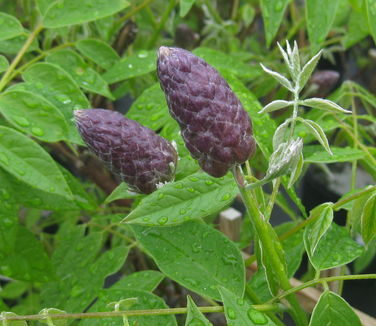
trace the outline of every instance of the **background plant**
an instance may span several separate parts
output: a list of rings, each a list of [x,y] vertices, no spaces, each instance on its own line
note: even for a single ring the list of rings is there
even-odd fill
[[[374,4],[372,0],[278,1],[124,1],[44,1],[3,1],[1,5],[0,53],[0,113],[0,272],[1,278],[0,307],[3,325],[26,325],[21,316],[31,314],[28,323],[66,324],[173,325],[185,323],[179,314],[187,314],[187,325],[209,323],[201,312],[224,312],[230,325],[281,324],[280,313],[287,310],[303,325],[305,321],[293,293],[305,287],[321,284],[325,289],[311,317],[310,325],[356,325],[360,323],[354,312],[341,296],[341,282],[336,293],[329,291],[330,281],[371,278],[376,275],[347,275],[350,261],[352,270],[359,274],[375,256],[375,186],[359,185],[359,175],[365,173],[373,185],[376,178],[374,68],[373,40],[376,36]],[[185,148],[176,123],[169,115],[164,97],[156,78],[156,50],[161,45],[173,45],[190,49],[219,70],[252,118],[258,150],[254,158],[243,167],[246,183],[237,185],[231,174],[218,179],[201,172]],[[175,181],[147,196],[134,194],[105,170],[85,149],[72,119],[74,110],[92,107],[116,108],[137,121],[177,144],[180,159]],[[349,166],[350,181],[341,198],[310,207],[308,212],[296,190],[303,177],[315,168],[334,185],[335,166]],[[234,243],[216,229],[215,215],[233,202],[240,190],[253,219],[244,219],[241,241]],[[334,86],[323,82],[324,78],[309,79],[317,63],[321,69],[329,67],[341,72],[341,79]],[[287,213],[292,220],[272,228],[274,205]],[[300,266],[306,266],[301,285],[292,289],[288,280]],[[250,279],[245,279],[246,267],[257,259],[259,268]],[[333,221],[334,214],[342,209],[346,216],[343,227]],[[240,252],[252,242],[255,246],[251,256],[244,260]],[[337,268],[337,277],[320,277],[321,270]],[[286,40],[296,40],[299,45],[290,47]],[[195,297],[186,301],[187,288]],[[300,263],[305,251],[309,261]],[[120,223],[126,217],[132,224]],[[316,97],[329,97],[330,102]],[[212,323],[222,325],[216,318]]]

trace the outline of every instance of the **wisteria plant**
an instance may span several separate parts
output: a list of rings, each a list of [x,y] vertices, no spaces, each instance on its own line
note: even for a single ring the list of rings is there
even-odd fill
[[[356,82],[346,81],[327,99],[323,98],[338,79],[337,73],[316,71],[319,61],[326,49],[314,52],[322,45],[309,28],[312,56],[303,43],[276,42],[272,59],[247,55],[248,44],[240,41],[247,32],[253,8],[235,0],[230,19],[224,22],[212,1],[196,1],[207,19],[201,47],[195,47],[198,36],[193,33],[188,40],[163,38],[173,21],[177,1],[170,0],[157,20],[150,0],[132,4],[124,0],[108,1],[38,0],[32,6],[8,4],[0,16],[0,69],[2,73],[0,85],[0,324],[5,326],[48,325],[160,326],[259,325],[366,325],[370,317],[351,307],[342,294],[345,280],[376,279],[376,274],[360,274],[375,255],[376,215],[376,185],[356,186],[359,168],[372,180],[376,179],[375,139],[373,132],[375,97]],[[345,164],[350,167],[349,188],[335,200],[322,202],[307,210],[300,194],[302,181],[314,166],[333,181],[329,164]],[[218,214],[233,206],[240,211],[241,226],[233,238],[218,225]],[[274,36],[265,13],[275,13],[264,0],[259,3],[266,25],[266,42],[270,45]],[[192,9],[195,1],[179,1],[181,19]],[[223,34],[228,54],[214,47],[212,39]],[[277,207],[290,219],[276,226]],[[30,19],[22,22],[15,17],[20,6]],[[235,23],[244,28],[237,36],[228,34]],[[333,218],[339,210],[347,216],[341,225]],[[190,26],[180,26],[182,36],[189,34]],[[296,15],[297,8],[292,0],[291,15]],[[192,51],[175,46],[180,42]],[[307,287],[314,291],[307,300]],[[268,83],[274,90],[265,92]],[[150,33],[145,44],[145,31]],[[308,22],[315,16],[310,12]]]

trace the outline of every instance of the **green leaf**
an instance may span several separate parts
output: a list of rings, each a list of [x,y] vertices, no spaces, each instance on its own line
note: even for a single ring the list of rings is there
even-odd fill
[[[54,326],[66,326],[68,323],[67,319],[48,319],[48,316],[56,314],[63,314],[67,313],[65,311],[54,308],[43,308],[39,313],[39,315],[45,316],[47,318],[41,320],[41,323],[46,324],[49,326],[51,325],[51,320],[53,325]]]
[[[286,258],[287,272],[288,278],[293,277],[300,265],[304,251],[303,230],[300,230],[282,241],[282,247]],[[297,225],[297,222],[287,222],[276,227],[276,231],[279,236],[287,232]]]
[[[280,281],[280,277],[279,273],[287,273],[287,269],[285,255],[283,248],[275,231],[270,224],[265,220],[263,227],[265,232],[267,232],[269,238],[271,238],[274,249],[278,256],[281,265],[283,266],[284,270],[276,270],[270,260],[267,253],[263,250],[260,241],[258,247],[258,259],[261,263],[264,269],[267,283],[270,293],[274,296],[277,294],[281,287]]]
[[[331,155],[326,151],[324,151],[320,145],[306,145],[303,149],[304,161],[307,163],[329,163],[344,162],[362,159],[366,156],[363,151],[354,148],[348,147],[340,148],[342,147],[336,147],[332,146],[331,149],[333,155]]]
[[[317,246],[313,256],[310,257],[310,253],[308,251],[308,255],[313,266],[319,270],[327,269],[347,264],[361,255],[363,251],[363,247],[353,240],[346,228],[338,226],[333,222],[330,228],[322,238]]]
[[[156,51],[147,51],[143,50],[135,54],[124,58],[111,67],[103,76],[104,80],[110,84],[143,75],[152,71],[156,69]]]
[[[376,192],[374,192],[368,199],[365,204],[362,214],[361,219],[361,234],[364,241],[367,245],[376,235]]]
[[[83,109],[90,108],[90,103],[82,92],[77,84],[69,74],[61,68],[59,66],[48,63],[38,63],[33,65],[24,72],[22,76],[26,83],[19,83],[17,89],[24,89],[38,94],[42,96],[60,110],[64,116],[68,125],[69,140],[77,144],[83,144],[80,136],[78,133],[77,128],[73,119],[73,111],[77,109]]]
[[[0,40],[4,40],[13,38],[14,37],[24,33],[24,30],[22,25],[17,18],[11,15],[7,14],[3,12],[0,12],[0,25],[2,26],[0,30]]]
[[[318,206],[311,211],[309,218],[315,220],[307,225],[304,232],[304,244],[306,249],[310,256],[314,255],[314,253],[321,239],[325,234],[328,230],[331,225],[333,218],[333,214],[332,203],[325,203]]]
[[[36,0],[36,3],[37,7],[42,15],[43,16],[44,16],[49,6],[51,5],[52,1],[50,0]]]
[[[123,221],[131,223],[144,224],[151,226],[178,224],[191,219],[198,219],[217,212],[232,201],[237,193],[237,188],[235,182],[230,174],[221,178],[215,178],[210,176],[205,173],[200,172],[192,175],[180,181],[167,184],[143,199],[140,203]]]
[[[327,112],[342,113],[351,113],[351,111],[343,109],[342,107],[335,103],[329,100],[320,98],[308,98],[310,99],[303,100],[300,104],[314,108],[329,111]]]
[[[255,309],[246,301],[237,295],[236,295],[224,287],[220,287],[219,291],[220,291],[222,299],[225,309],[225,314],[228,325],[235,326],[254,326],[263,325],[272,326],[276,325],[266,314]]]
[[[115,289],[119,289],[134,290],[134,289],[151,292],[155,290],[156,288],[164,278],[163,274],[157,271],[153,270],[147,270],[143,271],[137,272],[126,276],[121,279],[111,286],[111,290]]]
[[[65,179],[73,194],[73,196],[69,198],[61,196],[61,195],[41,190],[31,186],[19,180],[15,177],[0,168],[0,177],[2,188],[0,191],[0,197],[6,202],[11,202],[21,204],[22,206],[41,209],[52,210],[77,210],[81,208],[89,210],[95,209],[97,205],[94,201],[86,192],[83,188],[81,183],[67,171],[61,167],[59,167],[61,172]]]
[[[254,137],[255,137],[258,146],[266,158],[269,158],[272,152],[272,135],[274,134],[276,127],[274,120],[271,119],[269,115],[264,114],[262,115],[258,114],[262,107],[255,96],[241,81],[230,74],[222,74],[234,92],[241,102],[244,108],[249,114],[252,120]]]
[[[368,267],[372,261],[373,261],[376,254],[376,242],[375,237],[371,242],[365,249],[364,253],[355,260],[354,265],[354,273],[359,274],[357,273],[361,273],[364,269]]]
[[[18,224],[18,217],[15,211],[0,209],[0,261],[1,259],[0,273],[13,279],[32,282],[47,282],[55,277],[53,268],[49,258],[45,252],[43,246],[37,239],[34,234],[24,227]]]
[[[47,62],[58,65],[68,73],[69,73],[79,86],[84,89],[88,91],[102,95],[110,99],[114,99],[105,80],[93,69],[83,60],[81,56],[74,52],[70,50],[60,50],[51,54],[46,58]]]
[[[362,325],[358,317],[347,302],[337,294],[333,292],[325,291],[320,297],[313,311],[311,319],[309,326],[321,326],[325,325],[338,326],[360,326]]]
[[[347,25],[348,29],[343,40],[343,43],[346,49],[347,49],[359,42],[369,34],[368,18],[365,6],[362,5],[366,3],[363,1],[359,1],[363,8],[352,8],[350,15],[349,21]]]
[[[307,26],[308,34],[311,45],[311,52],[315,53],[323,43],[331,28],[335,17],[339,2],[339,0],[306,0],[306,12]]]
[[[0,297],[7,299],[16,299],[21,296],[30,288],[30,284],[26,282],[20,281],[10,281],[3,286],[1,291],[0,292]]]
[[[169,114],[166,101],[165,96],[163,92],[160,87],[159,83],[157,83],[152,86],[144,90],[142,94],[133,102],[129,110],[126,115],[129,119],[135,120],[147,127],[156,130],[160,129],[165,126],[167,122],[173,120]]]
[[[311,58],[304,66],[299,76],[298,80],[299,90],[302,90],[310,78],[321,56],[322,52],[323,51],[319,51],[316,55]]]
[[[273,39],[277,33],[282,21],[286,8],[290,1],[290,0],[275,1],[271,0],[261,0],[260,5],[261,3],[261,8],[263,17],[266,39],[267,46],[269,47]]]
[[[7,127],[0,126],[0,165],[8,172],[24,182],[36,188],[41,190],[58,194],[65,197],[71,198],[72,194],[62,174],[51,157],[45,151],[45,150],[28,137],[14,130]]]
[[[209,226],[198,221],[191,221],[177,226],[163,227],[151,227],[136,225],[131,225],[137,239],[146,251],[155,261],[159,268],[165,275],[187,288],[199,294],[212,298],[216,300],[220,300],[220,296],[217,289],[218,286],[222,286],[242,297],[244,290],[245,275],[244,262],[238,248],[227,238],[223,234]]]
[[[123,182],[121,182],[112,192],[109,196],[105,199],[104,204],[108,204],[116,200],[120,199],[129,198],[133,196],[129,193],[129,189],[127,184]]]
[[[123,265],[128,253],[128,248],[124,246],[120,246],[112,248],[102,253],[102,244],[103,246],[102,232],[91,232],[85,236],[86,229],[85,225],[75,225],[75,221],[65,221],[60,227],[55,239],[57,245],[52,257],[53,264],[58,267],[57,274],[59,278],[57,281],[47,283],[42,289],[41,295],[42,301],[42,306],[49,306],[58,307],[67,311],[82,311],[97,297],[99,289],[102,289],[104,280],[107,276],[116,272]]]
[[[258,66],[245,63],[236,56],[227,54],[223,52],[209,48],[203,47],[199,47],[192,52],[203,59],[222,73],[235,75],[237,77],[247,79],[253,79],[261,75],[262,71]]]
[[[23,320],[18,320],[20,321],[8,321],[4,322],[5,325],[10,326],[28,326],[27,322]],[[6,317],[11,317],[18,316],[15,313],[11,312],[2,312],[0,315],[1,318],[0,319],[6,320]]]
[[[212,326],[212,323],[210,323],[197,307],[194,302],[192,298],[188,295],[187,298],[187,315],[185,323],[185,326],[195,326],[193,325],[200,326]]]
[[[8,121],[12,123],[16,128],[41,140],[47,142],[56,142],[67,139],[68,127],[62,113],[53,105],[42,97],[31,92],[16,90],[10,90],[0,95],[0,111]]]
[[[283,86],[292,92],[294,91],[293,87],[291,83],[286,77],[282,75],[277,72],[271,70],[266,67],[262,64],[260,64],[262,68],[266,73],[270,75]]]
[[[375,43],[376,41],[376,8],[375,10],[376,5],[376,1],[374,0],[365,0],[366,6],[366,10],[368,19],[368,23],[370,31],[371,34],[374,40]]]
[[[125,290],[109,289],[101,291],[99,298],[89,310],[94,312],[101,311],[109,311],[108,303],[115,302],[129,298],[137,298],[137,300],[131,307],[132,310],[164,309],[169,308],[161,298],[151,293],[138,290]],[[171,315],[150,315],[148,316],[132,316],[128,317],[129,325],[149,326],[178,326],[175,317]],[[108,318],[104,319],[102,318],[82,320],[79,324],[79,326],[123,326],[124,324],[122,318],[117,317],[113,318]]]
[[[291,171],[290,178],[288,184],[288,188],[291,188],[293,185],[299,178],[302,172],[304,163],[304,158],[302,153],[301,152],[298,160],[296,164],[292,166]]]
[[[10,39],[0,41],[0,53],[5,54],[13,55],[18,53],[21,49],[27,40],[29,36],[30,33],[28,31],[24,31],[23,35],[20,35]],[[38,49],[38,44],[37,39],[34,39],[30,46],[26,49],[26,52],[36,51],[34,50]]]
[[[260,114],[264,113],[271,112],[293,105],[293,102],[282,100],[276,100],[268,104],[260,111],[259,112]]]
[[[180,0],[180,9],[179,13],[180,17],[185,17],[190,10],[193,5],[194,5],[195,1],[196,0]]]
[[[7,70],[9,66],[9,63],[6,57],[2,55],[0,55],[0,73],[1,73]]]
[[[328,140],[325,133],[319,124],[311,120],[305,119],[298,117],[297,116],[296,120],[299,121],[304,124],[307,128],[314,136],[320,143],[324,148],[330,155],[334,155],[333,154],[329,145]]]
[[[125,0],[113,0],[109,2],[105,0],[91,0],[83,2],[78,2],[74,0],[60,0],[52,3],[45,11],[43,18],[43,25],[47,28],[55,28],[88,22],[112,15],[120,11],[129,6],[129,2]]]
[[[75,43],[76,48],[85,56],[102,68],[107,69],[111,68],[114,65],[120,60],[120,58],[116,51],[109,45],[105,42],[101,40],[97,39],[83,39]]]

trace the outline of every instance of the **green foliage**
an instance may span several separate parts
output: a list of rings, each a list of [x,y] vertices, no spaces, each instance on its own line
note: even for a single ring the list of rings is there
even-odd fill
[[[282,313],[289,313],[298,326],[311,325],[361,325],[358,316],[339,295],[328,291],[322,293],[311,316],[304,312],[291,287],[298,270],[309,269],[301,281],[310,282],[314,272],[341,266],[340,275],[330,278],[341,282],[346,278],[376,278],[375,274],[350,276],[343,273],[368,271],[375,257],[376,211],[376,158],[375,123],[376,97],[373,93],[374,45],[376,39],[375,0],[261,0],[247,1],[181,0],[93,1],[56,0],[12,1],[0,0],[0,313],[0,323],[10,326],[123,325],[129,326],[164,325],[209,326],[217,320],[203,314],[209,311],[223,313],[229,325],[282,325]],[[156,71],[158,48],[163,45],[187,48],[220,72],[251,118],[257,148],[250,160],[221,179],[203,173],[185,145],[179,125],[170,114]],[[132,193],[126,183],[102,169],[101,162],[86,148],[75,124],[74,111],[91,108],[115,110],[149,128],[175,145],[179,156],[174,180],[148,195]],[[299,186],[316,165],[329,176],[327,188],[331,191],[341,182],[339,198],[324,198],[312,208],[311,193],[302,195]],[[239,231],[237,222],[217,215],[231,205],[245,211]],[[290,217],[289,221],[278,225],[276,204]],[[339,79],[322,75],[321,69],[329,66],[341,75]],[[333,222],[339,210],[346,215],[346,225],[339,226]],[[96,318],[73,320],[73,314],[97,313]],[[331,175],[343,169],[349,175],[334,180]],[[19,315],[32,315],[37,321],[14,320]],[[251,276],[246,266],[255,261],[257,265]],[[200,129],[218,118],[214,114]],[[107,140],[98,135],[98,142],[105,146]],[[206,77],[190,75],[198,83]],[[183,79],[181,70],[175,78]],[[320,188],[316,195],[327,192]],[[193,91],[186,88],[184,96]],[[305,205],[311,209],[308,217]],[[173,317],[183,312],[187,316]],[[214,301],[220,306],[209,306]]]
[[[234,244],[219,232],[207,225],[197,221],[191,221],[177,226],[163,227],[132,226],[137,239],[148,253],[155,261],[162,272],[172,279],[178,282],[187,288],[203,295],[219,300],[220,298],[217,287],[222,286],[241,296],[244,291],[244,264],[239,251]]]
[[[181,180],[164,186],[142,200],[137,207],[124,220],[125,222],[148,225],[151,226],[179,224],[190,219],[199,219],[219,211],[222,208],[232,202],[237,193],[236,186],[232,178],[228,175],[218,179],[203,173],[197,173]]]
[[[333,325],[360,326],[361,324],[358,316],[354,312],[350,306],[346,301],[336,294],[328,291],[323,293],[314,309],[310,325],[310,326],[329,325],[327,324]]]

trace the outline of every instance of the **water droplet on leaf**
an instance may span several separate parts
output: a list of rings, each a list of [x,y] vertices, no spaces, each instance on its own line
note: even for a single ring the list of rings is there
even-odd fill
[[[19,126],[24,127],[28,127],[30,124],[30,122],[25,118],[21,116],[16,116],[15,115],[14,120]]]
[[[227,311],[227,316],[231,319],[236,319],[236,315],[235,311],[231,308],[227,308],[226,313]]]
[[[168,221],[168,217],[160,217],[157,221],[159,225],[163,225],[167,223]]]
[[[38,127],[33,127],[31,130],[32,134],[34,134],[36,136],[43,136],[44,134],[44,133],[43,129],[42,129]]]
[[[268,321],[265,315],[262,313],[252,308],[247,311],[247,314],[250,320],[254,323],[258,325],[263,325],[267,323]]]

